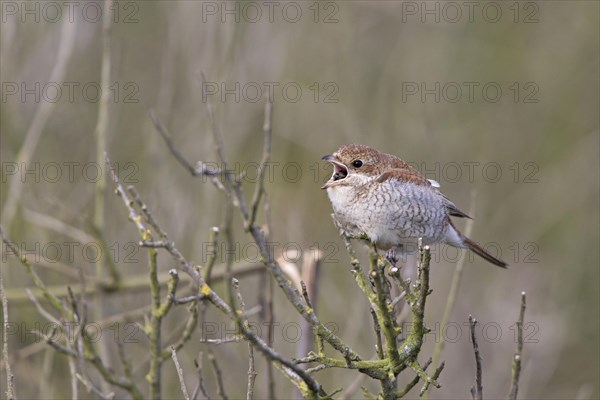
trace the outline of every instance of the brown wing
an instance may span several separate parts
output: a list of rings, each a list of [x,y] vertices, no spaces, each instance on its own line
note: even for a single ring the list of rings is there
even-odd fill
[[[377,178],[377,182],[382,182],[392,178],[402,182],[409,182],[421,186],[432,187],[432,189],[436,191],[443,197],[445,206],[448,210],[449,215],[457,217],[473,219],[471,217],[456,207],[456,205],[446,196],[436,188],[432,186],[431,182],[427,179],[418,171],[409,165],[398,159],[403,164],[403,168],[396,168],[385,172]]]
[[[377,182],[383,182],[390,179],[395,179],[401,182],[409,182],[417,185],[424,186],[431,186],[431,183],[418,172],[418,171],[406,164],[406,168],[397,168],[389,170],[383,173],[377,178]]]

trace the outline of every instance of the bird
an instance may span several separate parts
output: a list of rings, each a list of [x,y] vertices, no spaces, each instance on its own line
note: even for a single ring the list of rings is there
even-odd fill
[[[334,165],[331,177],[321,188],[326,190],[333,209],[333,217],[344,235],[352,238],[366,238],[379,249],[405,251],[410,248],[416,249],[419,237],[424,245],[443,243],[459,248],[468,249],[492,264],[506,269],[508,264],[488,252],[475,242],[460,232],[453,223],[451,217],[470,218],[439,190],[439,184],[435,181],[427,179],[415,168],[395,155],[387,154],[362,144],[346,144],[332,154],[323,156],[321,159]]]

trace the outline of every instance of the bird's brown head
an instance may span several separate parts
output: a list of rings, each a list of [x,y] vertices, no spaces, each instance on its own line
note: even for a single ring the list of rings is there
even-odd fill
[[[396,163],[402,161],[396,157],[378,151],[370,147],[359,144],[349,144],[342,147],[332,154],[322,157],[322,159],[331,163],[334,168],[333,173],[330,179],[322,188],[326,188],[341,185],[351,185],[356,184],[355,180],[378,176],[390,168],[394,168]]]

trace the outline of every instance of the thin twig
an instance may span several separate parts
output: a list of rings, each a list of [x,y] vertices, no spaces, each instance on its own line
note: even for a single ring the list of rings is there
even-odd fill
[[[242,339],[241,335],[239,336],[228,336],[222,339],[201,339],[200,338],[199,343],[205,343],[209,344],[218,345],[230,343],[239,343]]]
[[[203,358],[203,354],[201,351],[198,356],[198,360],[194,360],[198,376],[198,382],[192,396],[192,400],[196,400],[199,393],[201,393],[205,399],[210,400],[210,398],[204,386],[204,381],[202,367]]]
[[[211,125],[211,131],[213,135],[215,150],[221,164],[225,170],[227,169],[226,164],[224,153],[224,149],[222,137],[220,133],[219,128],[217,123],[212,105],[210,101],[206,101],[206,105]],[[200,73],[201,84],[207,81],[203,71],[202,70]]]
[[[88,391],[88,393],[92,394],[101,399],[111,400],[115,398],[115,392],[110,392],[107,394],[102,393],[100,389],[95,386],[92,382],[84,376],[76,372],[76,379],[84,385]]]
[[[385,288],[384,264],[380,262],[381,258],[377,254],[375,249],[371,256],[371,266],[370,275],[373,279],[375,283],[376,306],[375,311],[378,321],[382,329],[385,340],[385,356],[390,359],[392,369],[397,370],[401,364],[400,355],[397,349],[396,340],[398,332],[397,327],[388,307],[389,303]]]
[[[13,375],[9,359],[8,344],[8,338],[7,333],[9,324],[8,301],[4,289],[2,270],[0,268],[0,297],[2,304],[3,317],[2,340],[2,356],[3,356],[6,374],[7,388],[6,393],[7,399],[11,400],[17,397],[16,396],[14,385],[14,375]]]
[[[437,380],[439,377],[445,366],[445,362],[442,362],[438,367],[432,376],[433,381],[434,380]],[[422,392],[419,394],[422,396],[424,391],[423,389]]]
[[[69,366],[69,375],[71,375],[71,399],[75,400],[79,399],[79,384],[77,380],[77,368],[75,364],[76,359],[72,357],[67,357],[67,363]],[[48,393],[51,391],[45,389],[45,382],[43,386],[41,385],[40,393]],[[71,348],[73,344],[67,341],[67,347]],[[48,353],[52,353],[54,355],[55,353],[48,349]],[[50,364],[51,366],[54,360],[50,359]],[[46,374],[42,373],[41,375],[45,378]],[[46,360],[44,359],[44,365]],[[48,378],[51,376],[48,374]],[[42,380],[45,381],[47,380],[45,379]]]
[[[252,400],[254,395],[254,390],[255,382],[257,374],[255,367],[254,351],[252,343],[248,343],[249,358],[249,362],[247,384],[247,400]],[[235,289],[237,293],[237,298],[240,305],[240,310],[245,314],[245,304],[239,287],[239,283],[237,279],[233,279],[232,284]]]
[[[409,366],[416,372],[420,379],[424,381],[424,383],[420,391],[420,396],[422,396],[425,391],[432,385],[438,388],[442,387],[433,376],[428,376],[423,368],[419,364],[417,360],[412,361]]]
[[[408,383],[403,389],[399,391],[395,394],[397,398],[401,398],[405,396],[413,387],[417,385],[420,380],[420,376],[418,374],[413,380]],[[432,362],[431,357],[422,367],[425,372]]]
[[[402,291],[399,295],[394,298],[391,303],[391,307],[395,307],[400,301],[404,300],[405,296],[406,296],[406,292],[404,291]]]
[[[211,125],[211,131],[213,138],[215,152],[224,172],[223,175],[226,185],[219,187],[224,191],[226,195],[236,200],[235,204],[241,212],[246,230],[252,225],[248,223],[249,219],[249,213],[245,198],[242,190],[241,181],[231,173],[229,171],[224,151],[223,139],[216,120],[215,113],[210,100],[207,100],[206,105]],[[203,70],[200,73],[200,80],[202,85],[206,81],[206,80]],[[204,84],[202,87],[204,91]]]
[[[124,374],[128,379],[133,380],[132,366],[125,353],[125,347],[123,342],[119,340],[117,342],[117,347],[119,358],[123,367]]]
[[[176,351],[180,350],[191,337],[197,325],[199,313],[198,304],[194,302],[188,309],[190,314],[186,322],[185,321],[185,326],[178,339],[172,346],[176,349]],[[167,339],[168,342],[172,342],[171,334]],[[163,350],[163,352],[163,359],[167,356]],[[179,329],[175,329],[173,333],[179,332]],[[172,301],[176,304],[176,300]]]
[[[211,364],[217,385],[217,393],[222,399],[227,400],[228,398],[225,392],[225,386],[223,382],[221,369],[218,364],[217,360],[212,351],[209,351],[208,358]]]
[[[142,239],[143,240],[148,240],[147,234],[150,232],[142,222],[142,219],[134,208],[134,202],[129,196],[127,192],[123,187],[120,182],[119,178],[116,172],[113,167],[112,162],[108,156],[108,153],[105,153],[105,163],[111,175],[113,181],[116,186],[116,194],[121,197],[129,213],[129,220],[135,224]]]
[[[512,373],[511,386],[508,398],[512,400],[516,400],[518,393],[522,359],[523,339],[523,327],[524,317],[526,306],[526,293],[522,291],[521,296],[521,306],[520,310],[519,319],[516,324],[517,324],[517,348],[513,358],[512,369]]]
[[[72,314],[58,297],[49,292],[45,284],[37,274],[35,270],[32,268],[31,264],[26,256],[22,254],[18,248],[8,237],[1,225],[0,228],[0,236],[2,236],[2,240],[25,268],[36,286],[42,293],[44,297],[48,300],[53,307],[61,312],[65,318],[69,320],[72,319]]]
[[[481,357],[476,336],[475,329],[477,322],[470,314],[469,317],[469,322],[471,338],[475,357],[476,365],[476,374],[475,385],[471,389],[471,394],[474,400],[482,400],[482,393],[483,389],[482,380],[482,374]]]
[[[422,397],[424,393],[428,390],[430,384],[436,382],[445,366],[445,362],[442,362],[431,377],[431,380],[428,380],[421,390],[419,396]],[[439,388],[442,385],[436,384],[438,385],[433,385]]]
[[[26,293],[29,295],[31,301],[36,307],[36,308],[40,314],[41,315],[56,326],[58,326],[62,325],[58,319],[56,318],[46,310],[43,307],[39,301],[32,295],[30,290],[28,289],[30,288],[25,288]]]
[[[161,397],[161,378],[160,380],[162,360],[161,357],[162,344],[161,331],[162,319],[169,309],[161,307],[160,292],[157,275],[157,251],[154,249],[149,249],[149,274],[152,310],[150,314],[150,321],[145,325],[144,329],[149,339],[150,367],[147,377],[150,383],[150,398],[156,399]],[[176,279],[176,274],[171,278]],[[161,310],[166,310],[162,313],[161,314]]]
[[[201,289],[202,293],[206,295],[216,307],[226,313],[231,311],[229,306],[208,287],[200,274],[185,258],[182,254],[175,246],[173,242],[168,241],[163,243],[165,250],[171,254],[173,258],[179,262],[180,267],[186,274],[192,278],[194,286],[194,291]],[[109,155],[105,155],[106,162],[112,177],[113,181],[116,186],[116,192],[122,199],[129,212],[129,218],[136,226],[143,242],[148,241],[152,241],[151,231],[142,223],[142,218],[133,207],[133,200],[130,199],[127,193],[121,184],[108,156]]]
[[[263,153],[259,168],[258,184],[256,186],[254,195],[251,204],[251,211],[247,223],[247,227],[251,226],[254,224],[260,203],[265,190],[264,187],[265,174],[267,165],[270,159],[272,138],[272,114],[273,104],[270,95],[265,106],[265,112],[263,128],[264,135],[263,144]]]
[[[212,227],[211,232],[209,238],[209,246],[212,246],[213,251],[209,252],[206,265],[204,269],[204,279],[209,286],[212,280],[212,273],[215,262],[217,258],[217,254],[216,250],[217,246],[217,242],[219,234],[219,227]]]
[[[237,322],[238,328],[245,338],[269,359],[274,362],[276,367],[292,381],[298,389],[308,389],[312,395],[320,394],[324,394],[324,392],[319,384],[296,363],[287,359],[278,353],[261,338],[252,331],[243,313],[239,310],[235,310],[233,314]],[[240,293],[237,279],[232,279],[232,287],[237,290],[238,299],[241,299],[241,293]],[[300,385],[299,380],[303,381],[305,385]]]
[[[246,400],[252,400],[254,395],[254,390],[255,382],[257,374],[255,367],[254,350],[251,343],[248,344],[249,358],[248,376],[247,389],[247,393]]]
[[[316,305],[318,301],[318,282],[318,278],[321,264],[322,254],[320,250],[316,249],[312,249],[309,253],[304,256],[303,264],[301,272],[302,280],[301,279],[302,294],[307,305],[315,312],[317,312]],[[301,337],[298,343],[296,351],[297,357],[303,357],[309,353],[312,349],[314,341],[314,336],[311,324],[305,318],[300,318],[299,322],[300,326]],[[317,344],[317,351],[322,354],[323,340],[319,335],[316,336]]]
[[[183,396],[185,400],[190,400],[190,399],[183,375],[183,370],[180,365],[177,356],[176,351],[174,347],[171,347],[171,351],[172,359],[175,365],[176,370],[179,378],[180,386]]]
[[[57,272],[67,278],[77,281],[80,279],[80,271],[74,270],[72,267],[60,262],[46,262],[43,260],[37,260],[38,262],[32,262],[32,266],[36,269],[45,269]],[[26,301],[27,299],[21,287],[17,288],[10,288],[6,290],[6,294],[9,301],[17,303]],[[96,281],[95,277],[90,275],[85,275],[86,280],[98,285],[102,288],[107,286],[108,282],[100,282]],[[57,285],[55,286],[51,285],[47,287],[49,291],[54,293],[56,287],[61,287],[62,292],[66,294],[66,289],[67,285]],[[39,298],[39,293],[36,294]]]
[[[134,201],[135,201],[145,217],[145,221],[152,227],[157,234],[159,239],[163,241],[168,241],[168,237],[166,233],[161,228],[151,212],[149,210],[147,206],[143,201],[139,193],[133,185],[127,186],[127,190],[131,195]]]
[[[72,400],[77,400],[79,399],[79,395],[78,380],[77,375],[78,375],[76,366],[75,361],[77,360],[69,356],[68,360],[69,372],[71,376],[71,396]],[[67,342],[67,345],[70,346],[70,342]]]
[[[106,381],[129,392],[134,399],[142,399],[143,397],[136,384],[128,379],[125,379],[107,367],[97,353],[97,350],[86,342],[84,357],[86,361],[91,362]],[[68,356],[77,358],[79,356],[78,352],[56,342],[52,339],[55,335],[55,329],[52,328],[47,336],[43,332],[33,331],[41,338],[43,338],[46,343],[60,353]]]
[[[149,113],[151,119],[156,129],[161,136],[165,142],[171,153],[183,167],[189,171],[191,175],[196,176],[200,175],[194,166],[187,161],[185,157],[181,154],[174,144],[172,137],[154,110],[150,110]]]
[[[224,227],[223,231],[227,249],[234,249],[235,245],[233,227],[233,223],[234,201],[230,190],[226,190],[226,199],[224,219]],[[231,283],[232,277],[232,269],[234,261],[234,251],[227,251],[225,255],[225,264],[226,282]],[[234,294],[232,289],[232,285],[227,283],[226,290],[229,304],[233,305],[235,301],[234,298]]]
[[[377,318],[376,311],[372,308],[370,308],[370,312],[372,316],[373,320],[375,335],[376,333],[376,352],[379,359],[384,359],[385,357],[383,350],[383,347],[381,335],[381,327]]]
[[[81,229],[66,223],[55,217],[32,210],[24,208],[23,211],[23,216],[25,220],[34,225],[48,229],[71,238],[75,241],[81,244],[85,244],[95,242],[95,237],[89,234]]]
[[[270,275],[265,274],[265,279],[268,283],[266,303],[266,307],[267,315],[266,313],[267,326],[272,327],[275,321],[274,295],[274,281]],[[267,362],[267,376],[268,398],[275,398],[276,389],[275,376],[275,371],[271,362]],[[274,329],[268,329],[267,336],[267,342],[268,346],[272,347],[274,342]]]

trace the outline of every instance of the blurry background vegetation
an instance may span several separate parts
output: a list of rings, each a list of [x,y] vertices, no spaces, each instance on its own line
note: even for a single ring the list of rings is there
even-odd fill
[[[469,209],[471,189],[477,192],[473,238],[485,244],[495,243],[511,266],[506,272],[477,259],[468,261],[442,358],[447,364],[432,398],[468,398],[474,375],[474,363],[465,323],[471,313],[488,329],[480,332],[485,397],[498,398],[508,392],[520,291],[528,293],[526,342],[520,394],[522,398],[599,398],[599,365],[599,3],[584,1],[497,2],[502,14],[496,23],[481,14],[487,2],[476,2],[471,23],[468,8],[457,1],[453,10],[441,2],[360,1],[329,3],[297,2],[283,14],[284,2],[277,3],[270,23],[267,4],[253,1],[254,10],[234,2],[168,1],[115,2],[112,44],[111,97],[107,152],[136,186],[165,229],[190,261],[203,263],[209,229],[223,220],[221,194],[209,184],[190,177],[173,159],[152,126],[147,110],[156,109],[188,159],[215,162],[208,120],[199,80],[200,70],[220,91],[210,97],[224,138],[228,158],[254,174],[250,163],[260,159],[266,82],[275,82],[272,171],[267,187],[272,212],[273,240],[280,244],[295,243],[306,251],[315,244],[329,254],[321,272],[318,308],[322,320],[336,324],[338,333],[366,357],[374,351],[369,308],[353,282],[346,253],[330,218],[330,204],[320,187],[330,172],[319,158],[348,142],[363,143],[397,155],[423,169],[463,211]],[[102,51],[101,23],[81,18],[83,3],[75,10],[76,30],[74,46],[62,82],[80,82],[71,102],[65,89],[51,110],[30,162],[42,168],[52,162],[61,164],[63,176],[57,183],[27,175],[14,220],[1,222],[19,245],[63,243],[71,239],[43,227],[33,212],[46,214],[91,233],[95,184],[83,178],[81,164],[95,161],[95,129],[99,104],[83,97],[82,85],[100,82]],[[5,205],[10,179],[4,167],[14,162],[37,109],[48,99],[7,95],[5,82],[46,85],[56,61],[64,15],[57,23],[6,13],[8,2],[2,1],[1,62],[3,93],[0,114],[2,173],[0,202]],[[21,398],[70,396],[65,358],[41,348],[14,363],[18,393]],[[127,243],[139,240],[110,184],[106,199],[106,239],[118,248],[117,262],[124,276],[146,273],[145,252],[136,252],[133,263],[124,262]],[[428,303],[427,321],[433,329],[423,354],[428,354],[441,333],[435,322],[441,320],[454,263],[443,256],[432,264],[432,295]],[[215,349],[226,369],[225,380],[230,397],[245,397],[246,344],[224,344]],[[148,292],[114,294],[105,298],[104,317],[148,304]],[[33,285],[16,261],[1,259],[5,288],[15,290]],[[10,302],[10,320],[30,330],[40,318],[31,303]],[[201,348],[199,331],[179,355],[191,383],[196,378],[192,362]],[[355,373],[328,369],[316,375],[330,389],[349,386]],[[280,326],[297,319],[283,296],[276,290],[276,319]],[[168,361],[164,368],[164,397],[180,397],[175,371]],[[139,331],[128,352],[144,372],[145,339]],[[247,302],[252,304],[263,289],[255,276],[240,281]],[[275,347],[287,356],[295,355],[295,346],[275,327]],[[36,340],[32,335],[8,337],[12,355]],[[405,92],[424,83],[432,90],[439,81],[440,97]],[[257,397],[266,396],[264,361],[258,363]],[[481,92],[487,82],[503,90],[496,103]],[[42,275],[48,284],[64,284],[66,277],[43,269]],[[76,251],[73,266],[83,266],[92,275],[95,266]],[[278,398],[291,396],[290,388],[276,372]],[[231,94],[221,99],[221,83],[233,90],[240,83],[239,102]],[[295,103],[293,87],[286,97],[280,88],[289,83],[301,88],[301,98]],[[240,228],[236,235],[242,249],[251,243]],[[66,162],[80,162],[70,183]],[[253,81],[265,90],[256,103],[254,87]],[[160,270],[167,271],[174,264],[164,256]],[[476,82],[471,102],[465,82]],[[420,13],[426,9],[439,9],[439,23],[434,15]],[[224,9],[240,9],[239,22]],[[285,21],[294,17],[296,7],[303,12],[297,22]],[[178,326],[175,312],[166,326]],[[454,103],[456,85],[464,90]],[[212,310],[208,321],[222,321]],[[263,15],[254,23],[256,6]],[[463,13],[454,23],[456,6]],[[208,390],[216,388],[209,374]],[[375,382],[362,383],[373,390]]]

